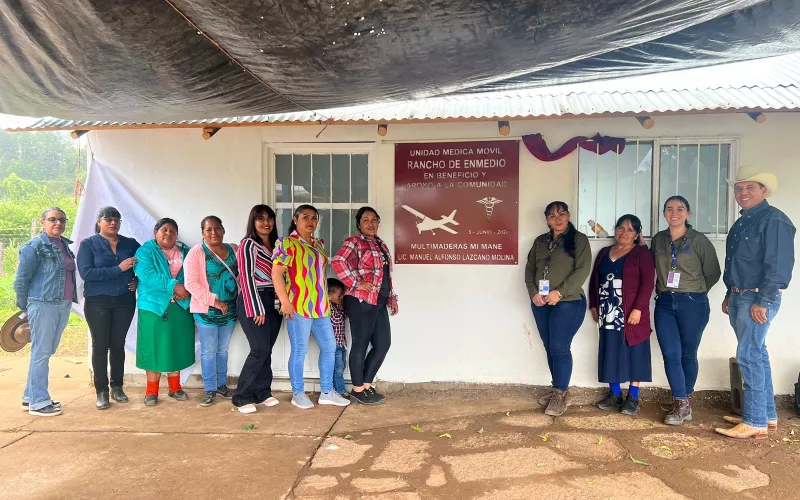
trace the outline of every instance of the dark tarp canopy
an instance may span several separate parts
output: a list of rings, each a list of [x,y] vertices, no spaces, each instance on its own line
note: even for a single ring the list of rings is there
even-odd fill
[[[800,0],[415,0],[61,0],[57,1],[7,0],[0,3],[0,113],[92,120],[159,121],[262,114],[320,109],[465,92],[475,92],[576,82],[756,58],[800,51]]]

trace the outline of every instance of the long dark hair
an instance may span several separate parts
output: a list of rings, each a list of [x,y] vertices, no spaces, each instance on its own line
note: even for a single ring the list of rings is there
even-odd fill
[[[96,220],[106,217],[115,217],[121,219],[121,215],[119,211],[115,207],[111,206],[106,206],[99,209],[96,215]],[[96,234],[100,234],[100,228],[98,223],[96,221],[94,229]]]
[[[686,208],[687,212],[691,212],[690,205],[688,201],[685,197],[679,195],[675,195],[668,198],[663,205],[662,214],[666,212],[667,204],[671,201],[680,201]],[[691,228],[693,226],[686,220],[684,221],[687,228]]]
[[[577,231],[573,224],[570,221],[566,230],[563,235],[564,247],[565,251],[573,258],[575,257],[576,249],[576,242],[575,242]],[[546,218],[551,212],[561,210],[568,212],[569,210],[568,205],[562,201],[553,201],[546,206],[544,213]],[[555,236],[552,227],[549,232],[549,236],[551,239]]]
[[[251,239],[261,244],[262,241],[256,230],[255,223],[258,218],[264,215],[273,220],[273,227],[268,236],[268,240],[271,246],[274,247],[278,239],[278,234],[276,220],[276,214],[272,208],[265,204],[260,204],[255,206],[251,209],[246,226],[246,231],[244,239]]]
[[[639,234],[635,240],[635,244],[638,245],[641,243],[641,239],[642,225],[641,220],[636,216],[632,214],[625,214],[620,217],[617,221],[615,225],[615,229],[620,228],[625,221],[629,221],[632,227],[637,234]]]
[[[291,235],[296,229],[296,224],[294,220],[296,218],[304,211],[309,210],[313,211],[319,219],[319,212],[315,206],[308,204],[304,204],[297,207],[294,212],[292,221],[288,230],[287,235]]]

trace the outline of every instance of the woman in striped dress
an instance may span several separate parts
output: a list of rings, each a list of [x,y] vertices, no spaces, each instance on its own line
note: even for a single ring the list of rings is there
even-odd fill
[[[248,218],[246,234],[237,251],[237,259],[239,287],[240,292],[237,299],[237,316],[250,345],[250,352],[244,363],[232,401],[233,405],[242,413],[251,413],[257,410],[256,405],[269,407],[277,405],[279,401],[272,396],[271,389],[272,378],[271,359],[272,350],[281,328],[282,318],[276,307],[277,303],[272,278],[272,255],[278,236],[275,224],[275,213],[269,206],[261,204],[253,207]]]

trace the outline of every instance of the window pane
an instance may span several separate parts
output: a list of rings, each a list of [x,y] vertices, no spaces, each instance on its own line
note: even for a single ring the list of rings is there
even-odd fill
[[[331,187],[330,154],[319,155],[321,154],[314,154],[312,158],[313,203],[325,203],[330,202],[331,196]]]
[[[636,180],[635,209],[633,213],[639,217],[642,223],[643,231],[644,236],[652,236],[652,173],[653,151],[653,143],[649,142],[640,142],[638,146],[638,152]],[[630,145],[631,149],[635,149],[634,145]]]
[[[661,146],[660,157],[659,200],[659,213],[662,214],[662,208],[666,200],[670,197],[678,194],[677,182],[678,166],[678,147],[674,145],[669,146]],[[664,230],[669,226],[663,216],[659,216],[659,230]]]
[[[278,220],[276,221],[278,234],[280,238],[288,234],[288,229],[291,224],[292,219],[293,211],[292,209],[279,209],[275,211]]]
[[[368,155],[364,154],[355,154],[351,156],[352,166],[351,178],[352,180],[352,203],[368,203]]]
[[[352,235],[351,224],[351,210],[346,210],[338,209],[333,211],[333,227],[330,250],[331,254],[335,254],[341,247],[345,239]]]
[[[592,232],[588,227],[587,222],[590,219],[596,220],[595,206],[596,200],[596,172],[595,153],[584,150],[579,148],[579,207],[578,220],[573,222],[579,231],[591,236]]]
[[[319,224],[315,236],[324,240],[329,257],[332,255],[330,246],[331,242],[331,209],[319,209]]]
[[[334,154],[332,167],[333,177],[333,203],[350,203],[350,155],[344,154]]]
[[[294,185],[294,205],[311,202],[311,155],[293,155]]]
[[[660,209],[667,198],[677,194],[685,197],[690,202],[692,213],[690,220],[696,230],[705,233],[727,233],[728,218],[727,213],[728,195],[727,182],[730,144],[713,144],[691,145],[665,145],[661,147]],[[662,218],[659,223],[660,229],[667,229],[667,222]],[[716,225],[719,217],[719,226]]]
[[[692,210],[692,215],[690,223],[695,224],[698,208],[698,160],[699,150],[698,145],[681,145],[679,149],[680,153],[678,174],[679,182],[677,194],[685,197],[690,203]]]
[[[275,197],[276,202],[285,202],[289,203],[292,201],[291,196],[292,172],[291,174],[292,164],[292,155],[275,155],[275,190],[276,188]]]
[[[632,214],[637,216],[642,222],[644,236],[650,235],[651,165],[652,143],[640,143],[637,151],[637,142],[628,142],[623,152],[618,156],[619,162],[617,173],[617,183],[616,210],[614,221],[624,214]],[[610,235],[613,225],[605,227]]]

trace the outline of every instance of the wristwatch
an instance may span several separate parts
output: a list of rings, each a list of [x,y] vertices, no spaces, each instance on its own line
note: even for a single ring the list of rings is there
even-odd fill
[[[556,290],[557,294],[558,292],[559,300],[563,299],[563,296],[559,290]]]

